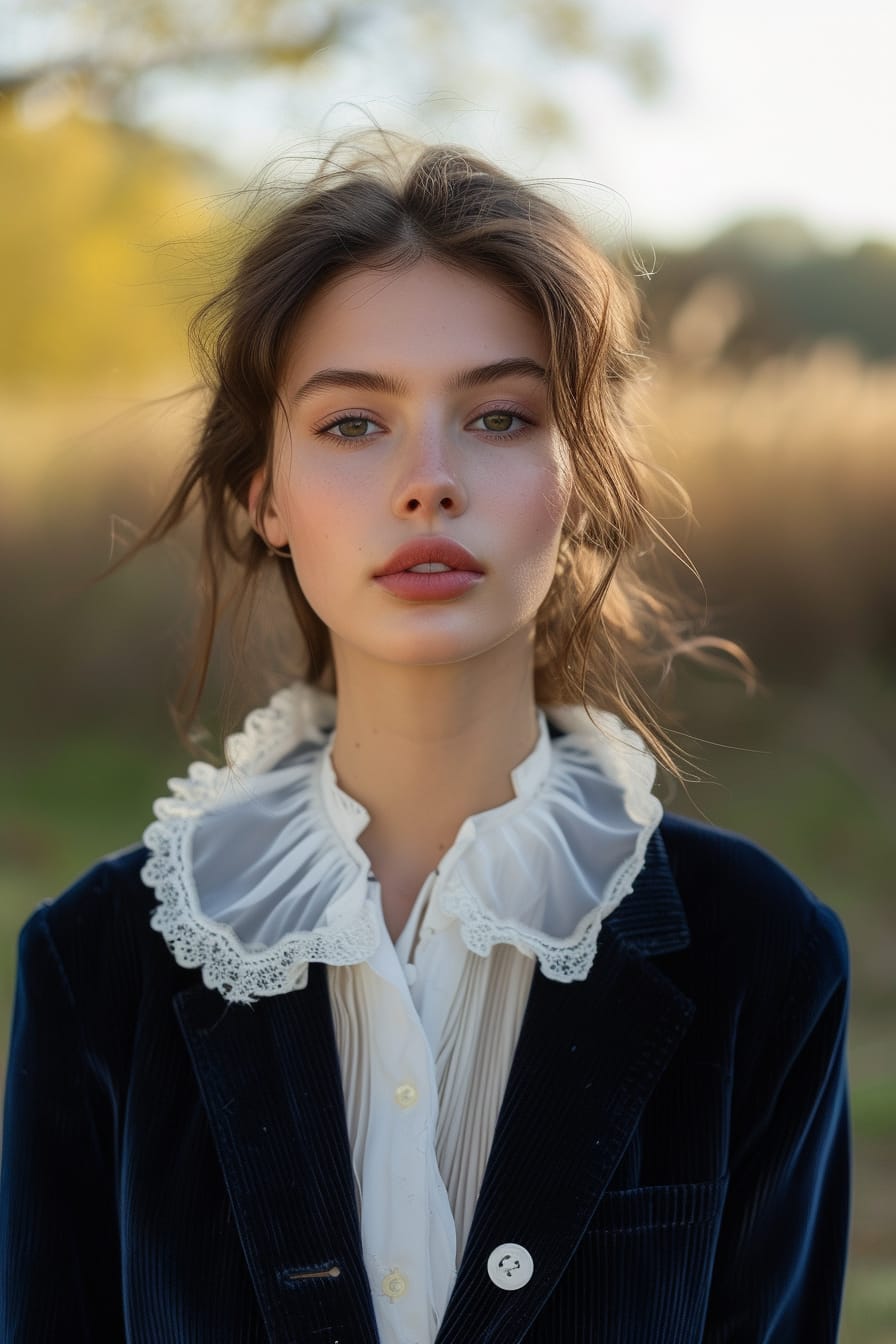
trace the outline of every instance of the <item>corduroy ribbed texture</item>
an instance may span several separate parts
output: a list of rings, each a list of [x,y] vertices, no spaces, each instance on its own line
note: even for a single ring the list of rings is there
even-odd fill
[[[743,840],[667,817],[635,889],[606,923],[589,979],[567,986],[535,976],[465,1253],[437,1344],[699,1344],[830,1344],[835,1340],[846,1242],[849,1155],[843,1062],[847,954],[839,921],[774,862]],[[0,1217],[0,1340],[14,1344],[374,1344],[376,1333],[361,1249],[338,1063],[324,969],[313,966],[307,988],[247,1006],[229,1005],[193,971],[180,970],[148,919],[154,903],[138,877],[144,854],[134,850],[97,867],[57,901],[36,911],[22,933],[6,1106]],[[508,1293],[490,1283],[487,1256],[504,1241],[528,1248],[536,1268],[526,1287]]]

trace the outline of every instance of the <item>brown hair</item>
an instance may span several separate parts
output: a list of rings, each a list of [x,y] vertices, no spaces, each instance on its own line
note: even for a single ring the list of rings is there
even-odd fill
[[[376,148],[340,143],[305,184],[291,190],[243,253],[228,284],[194,317],[190,334],[211,398],[194,453],[162,513],[134,550],[163,538],[198,501],[202,507],[201,585],[203,606],[196,656],[180,698],[187,722],[193,722],[207,677],[214,638],[224,606],[250,599],[260,574],[275,565],[304,642],[304,678],[318,685],[333,683],[329,631],[305,599],[288,555],[272,558],[246,513],[250,481],[261,467],[266,481],[255,515],[261,516],[271,492],[273,425],[289,338],[310,298],[341,272],[360,267],[404,268],[424,256],[490,276],[527,306],[542,322],[549,341],[549,397],[552,416],[569,448],[578,521],[564,529],[555,580],[537,616],[535,698],[542,704],[576,703],[611,711],[640,733],[659,761],[680,778],[679,751],[642,687],[641,677],[682,650],[699,654],[719,640],[683,640],[681,614],[671,598],[643,573],[644,558],[667,537],[648,506],[648,469],[631,422],[630,401],[643,370],[634,286],[591,244],[568,213],[538,191],[461,148],[441,145],[421,148],[380,134]]]

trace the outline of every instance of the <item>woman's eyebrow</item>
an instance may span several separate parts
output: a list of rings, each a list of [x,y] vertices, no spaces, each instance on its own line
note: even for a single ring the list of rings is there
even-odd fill
[[[291,400],[296,403],[321,390],[344,388],[354,388],[396,396],[406,394],[407,386],[405,381],[386,374],[365,370],[331,368],[318,371],[296,390]],[[546,370],[534,360],[524,357],[511,357],[482,366],[462,371],[450,382],[451,390],[466,390],[510,376],[524,376],[543,382],[547,379]]]
[[[407,389],[404,381],[387,375],[370,371],[332,368],[320,370],[311,376],[292,396],[293,403],[297,403],[307,397],[321,390],[344,388],[355,388],[392,395],[400,395]]]
[[[536,379],[541,382],[545,382],[547,378],[546,370],[534,360],[524,357],[508,358],[486,365],[461,372],[452,382],[452,390],[465,390],[511,376],[523,376]]]

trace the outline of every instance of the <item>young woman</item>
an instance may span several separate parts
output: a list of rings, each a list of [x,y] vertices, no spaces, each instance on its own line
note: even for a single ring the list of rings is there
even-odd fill
[[[742,839],[667,815],[652,792],[657,760],[674,769],[668,738],[638,696],[637,668],[675,645],[673,614],[638,572],[654,531],[626,406],[639,361],[628,288],[557,205],[469,154],[444,147],[328,166],[270,219],[205,317],[213,329],[210,404],[196,452],[151,541],[201,498],[208,635],[214,632],[226,561],[245,595],[267,572],[282,581],[301,641],[301,674],[228,741],[224,769],[197,763],[158,805],[143,846],[109,858],[29,919],[22,933],[6,1110],[2,1210],[4,1340],[146,1344],[411,1344],[530,1341],[662,1344],[834,1341],[847,1235],[848,1145],[844,1069],[846,950],[838,919],[770,858]]]

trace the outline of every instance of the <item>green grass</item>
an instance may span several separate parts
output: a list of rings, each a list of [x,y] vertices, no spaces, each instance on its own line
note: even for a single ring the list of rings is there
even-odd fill
[[[75,733],[50,746],[37,746],[33,752],[21,756],[0,778],[0,1024],[5,1059],[18,930],[39,903],[57,896],[100,856],[139,841],[143,830],[152,819],[152,801],[164,792],[167,776],[184,770],[184,756],[172,745],[166,752],[149,743],[96,733]]]
[[[857,1136],[878,1139],[890,1139],[896,1147],[896,1077],[892,1073],[892,1063],[890,1075],[865,1079],[855,1082],[852,1087],[852,1113],[854,1129]]]
[[[840,1344],[896,1344],[896,1267],[891,1263],[854,1263],[847,1279]]]

